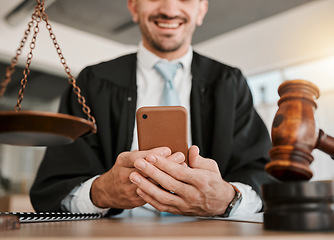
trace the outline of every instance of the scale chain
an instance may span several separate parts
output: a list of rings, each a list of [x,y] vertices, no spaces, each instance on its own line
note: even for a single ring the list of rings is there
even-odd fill
[[[23,39],[21,41],[20,46],[17,50],[16,55],[12,60],[11,64],[6,70],[6,76],[5,80],[1,83],[0,88],[0,97],[2,97],[5,91],[8,84],[11,80],[11,75],[14,73],[16,64],[17,64],[19,55],[20,55],[29,35],[34,22],[36,22],[36,25],[34,29],[34,34],[31,41],[30,46],[30,52],[27,59],[25,68],[23,72],[24,76],[21,81],[21,89],[20,89],[16,107],[15,108],[16,113],[21,110],[21,103],[23,99],[24,93],[25,88],[27,83],[27,78],[31,70],[29,69],[33,55],[32,51],[35,47],[37,35],[39,31],[39,24],[42,20],[46,23],[46,27],[48,31],[57,53],[60,59],[61,64],[64,66],[66,74],[68,75],[68,82],[73,86],[73,91],[77,96],[79,104],[82,105],[82,110],[87,116],[90,121],[94,124],[96,133],[96,121],[94,117],[90,114],[91,112],[90,108],[86,104],[86,100],[81,94],[81,90],[76,84],[76,79],[72,76],[71,71],[66,62],[59,45],[53,32],[51,25],[48,20],[48,16],[45,12],[44,0],[36,0],[37,4],[35,8],[35,11],[32,15],[32,20],[28,24],[28,28],[25,32]]]
[[[36,26],[34,28],[34,32],[30,45],[30,51],[27,58],[25,69],[23,70],[23,74],[24,76],[21,81],[21,88],[19,92],[17,103],[15,107],[15,111],[18,112],[21,110],[21,103],[23,99],[24,93],[27,83],[27,78],[30,73],[30,67],[33,56],[33,49],[35,49],[36,42],[38,31],[39,33],[39,26],[38,26],[41,20],[40,16],[37,15],[37,10],[38,12],[37,8],[35,12],[32,16],[33,20],[36,22]]]
[[[22,39],[20,43],[20,45],[16,52],[16,55],[12,58],[11,63],[11,65],[6,68],[6,77],[2,82],[0,88],[0,98],[3,96],[6,90],[8,84],[11,80],[11,77],[12,75],[15,71],[15,66],[16,66],[18,62],[18,58],[21,54],[22,52],[22,48],[24,47],[27,40],[28,36],[30,33],[31,29],[34,24],[34,20],[32,20],[28,23],[28,27],[26,30]]]

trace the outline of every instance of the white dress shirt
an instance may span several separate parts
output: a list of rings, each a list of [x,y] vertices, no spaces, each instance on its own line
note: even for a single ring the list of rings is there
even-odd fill
[[[153,67],[158,61],[169,61],[166,59],[162,59],[150,52],[140,42],[137,55],[137,109],[143,106],[158,106],[161,98],[164,84],[164,80],[162,77]],[[90,190],[92,182],[97,176],[95,176],[73,189],[65,198],[62,202],[62,208],[72,212],[91,212],[95,213],[99,212],[106,213],[109,209],[102,209],[93,205],[90,198]],[[191,67],[193,52],[192,48],[190,47],[187,53],[182,57],[171,62],[180,62],[183,66],[177,70],[174,80],[174,86],[178,92],[181,105],[187,109],[190,114],[190,95],[192,82]],[[243,198],[238,208],[233,215],[257,213],[262,207],[262,201],[258,195],[250,186],[237,182],[231,183],[236,186],[242,194]],[[138,149],[137,126],[135,125],[131,150]],[[142,211],[137,208],[133,210],[125,210],[120,216],[130,216],[137,215],[135,210]],[[190,117],[188,117],[188,142],[190,147],[192,143],[191,139],[191,126]],[[138,215],[150,215],[141,213]]]

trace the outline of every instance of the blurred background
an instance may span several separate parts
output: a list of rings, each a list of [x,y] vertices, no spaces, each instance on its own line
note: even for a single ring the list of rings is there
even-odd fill
[[[317,119],[319,127],[334,137],[334,0],[209,0],[209,11],[203,25],[199,27],[194,37],[194,49],[200,53],[241,69],[248,80],[253,96],[255,106],[270,131],[272,122],[277,109],[277,88],[285,80],[304,79],[315,83],[320,89],[321,95],[318,101]],[[137,25],[133,23],[127,9],[125,0],[45,0],[47,14],[65,58],[75,78],[84,66],[111,59],[124,54],[136,51],[140,37]],[[21,109],[28,110],[57,111],[60,96],[69,83],[44,24],[42,22],[32,61],[28,83]],[[21,147],[0,144],[0,196],[6,192],[26,196],[31,185],[45,149],[41,147]],[[2,80],[5,74],[5,70],[14,56],[33,12],[36,0],[0,0],[0,75]],[[29,46],[29,38],[11,82],[8,87],[4,97],[0,99],[0,110],[14,110]],[[314,173],[312,180],[334,180],[334,161],[324,153],[314,149],[313,153],[315,160],[311,166]]]

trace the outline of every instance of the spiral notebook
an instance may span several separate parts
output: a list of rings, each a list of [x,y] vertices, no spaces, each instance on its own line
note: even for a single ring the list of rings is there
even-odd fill
[[[20,222],[20,223],[39,222],[49,222],[64,221],[85,220],[89,220],[98,219],[102,217],[102,214],[98,213],[78,213],[56,212],[2,212],[1,211],[0,216],[14,215],[18,217]]]

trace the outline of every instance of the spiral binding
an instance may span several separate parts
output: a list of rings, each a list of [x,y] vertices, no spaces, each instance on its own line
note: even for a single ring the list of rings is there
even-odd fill
[[[41,222],[49,222],[66,221],[87,220],[89,220],[98,219],[102,217],[102,213],[80,213],[58,212],[2,212],[1,211],[0,216],[13,215],[17,216],[19,219],[20,223]]]

